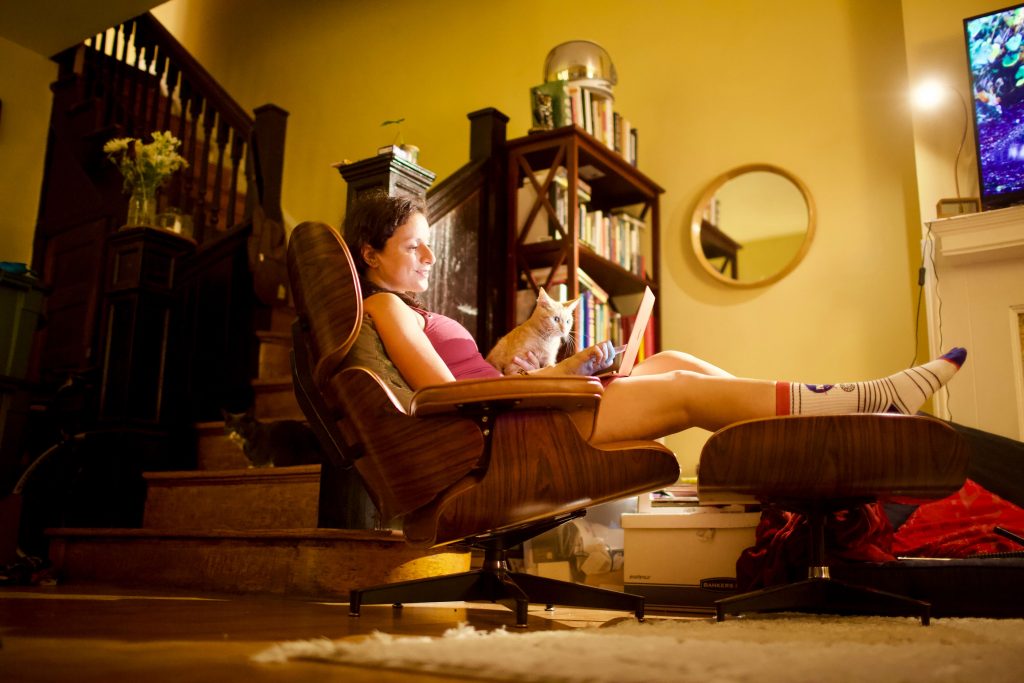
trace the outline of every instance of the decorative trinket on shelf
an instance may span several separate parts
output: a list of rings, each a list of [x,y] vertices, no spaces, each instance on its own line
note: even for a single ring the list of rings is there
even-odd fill
[[[156,190],[176,171],[189,165],[176,151],[182,143],[168,131],[152,133],[153,142],[145,143],[135,138],[113,138],[105,144],[103,150],[123,175],[125,192],[130,194],[126,221],[124,227],[157,226],[157,207]]]
[[[418,156],[419,150],[418,146],[404,143],[404,139],[401,130],[401,124],[405,121],[404,117],[392,120],[386,120],[381,123],[382,127],[392,125],[396,126],[397,130],[394,142],[390,145],[382,147],[378,149],[378,154],[382,154],[391,153],[414,164],[418,163]]]

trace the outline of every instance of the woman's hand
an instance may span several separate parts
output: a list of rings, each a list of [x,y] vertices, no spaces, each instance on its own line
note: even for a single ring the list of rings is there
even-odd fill
[[[614,346],[607,340],[581,351],[560,362],[557,366],[566,374],[582,375],[584,376],[593,375],[610,367],[614,361],[615,353]]]
[[[523,356],[513,356],[512,362],[503,369],[503,375],[525,375],[540,368],[540,363],[535,353],[531,351],[527,351]]]

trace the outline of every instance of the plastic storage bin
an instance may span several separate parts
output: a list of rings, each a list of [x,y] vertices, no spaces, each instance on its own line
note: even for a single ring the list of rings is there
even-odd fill
[[[37,328],[43,311],[44,292],[38,279],[27,274],[20,274],[0,270],[0,375],[20,379],[25,379],[32,346],[33,335]]]

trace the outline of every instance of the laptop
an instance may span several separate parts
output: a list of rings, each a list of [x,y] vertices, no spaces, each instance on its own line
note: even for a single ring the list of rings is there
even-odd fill
[[[650,287],[646,287],[636,315],[635,321],[629,338],[625,346],[616,348],[617,353],[621,348],[621,353],[617,357],[618,363],[599,373],[598,376],[613,374],[624,376],[630,375],[636,361],[644,335],[652,314],[655,297]]]

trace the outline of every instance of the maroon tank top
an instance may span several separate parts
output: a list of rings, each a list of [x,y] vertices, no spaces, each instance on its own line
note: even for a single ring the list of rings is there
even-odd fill
[[[501,377],[501,373],[485,360],[472,336],[460,323],[443,315],[418,309],[413,309],[425,317],[425,333],[435,350],[452,373],[456,380]]]

